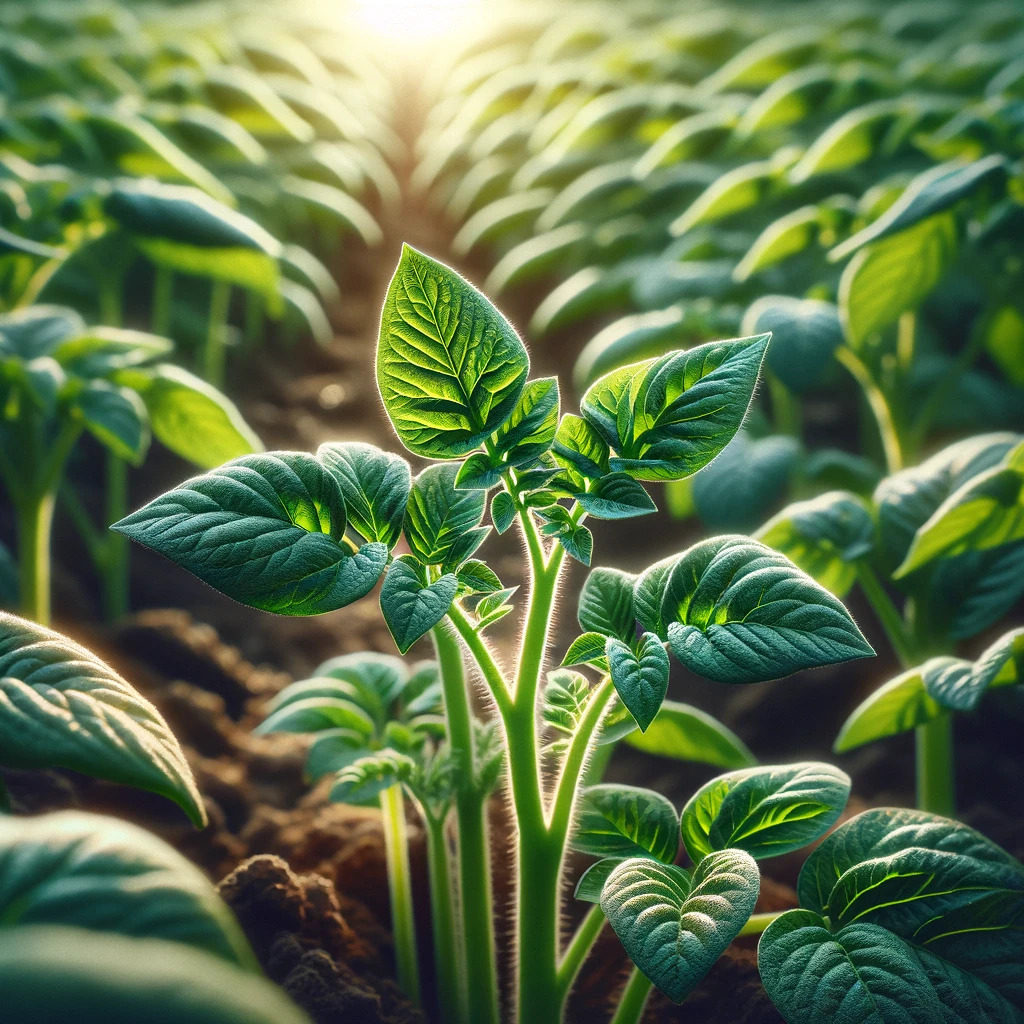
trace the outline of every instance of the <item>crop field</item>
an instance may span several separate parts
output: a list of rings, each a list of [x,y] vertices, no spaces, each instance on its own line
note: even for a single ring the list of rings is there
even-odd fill
[[[0,0],[0,1023],[36,1024],[1024,1024],[1024,5],[1018,0],[258,0]]]

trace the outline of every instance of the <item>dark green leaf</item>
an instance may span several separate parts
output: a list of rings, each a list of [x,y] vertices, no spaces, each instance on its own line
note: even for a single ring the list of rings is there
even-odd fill
[[[595,568],[587,577],[580,594],[577,615],[582,630],[615,637],[630,645],[636,638],[636,623],[633,607],[633,592],[636,577],[615,569],[605,568]]]
[[[508,492],[501,491],[492,498],[491,505],[491,518],[497,533],[502,534],[510,527],[516,516],[515,501]]]
[[[497,486],[501,481],[502,467],[494,462],[488,454],[481,452],[477,452],[470,455],[460,466],[454,484],[455,490],[484,490]]]
[[[486,493],[482,490],[456,490],[454,486],[459,467],[451,464],[431,465],[417,476],[410,492],[405,520],[405,534],[413,553],[426,565],[456,566],[472,555],[486,535],[488,528],[479,529],[486,505]]]
[[[118,388],[100,379],[88,383],[75,399],[74,408],[86,428],[117,457],[136,465],[142,462],[148,448],[150,438],[148,422],[145,407],[136,393],[126,388]]]
[[[654,512],[658,509],[647,492],[641,484],[624,472],[614,472],[601,477],[585,492],[580,492],[576,497],[579,504],[589,515],[602,519],[617,519],[630,518]]]
[[[578,852],[600,857],[625,857],[650,856],[666,864],[674,862],[679,845],[678,820],[675,808],[669,800],[654,791],[624,785],[599,785],[586,788],[581,795],[576,813],[575,828],[571,840],[571,847]]]
[[[112,527],[175,562],[227,596],[258,609],[291,615],[318,614],[338,609],[368,594],[382,574],[389,554],[386,544],[370,543],[353,552],[344,545],[345,509],[340,487],[321,462],[306,453],[281,452],[244,457],[183,483]]]
[[[456,575],[460,587],[467,588],[470,593],[488,594],[497,592],[502,589],[502,583],[498,576],[483,561],[471,559],[460,566]]]
[[[427,585],[421,576],[422,570],[410,556],[402,556],[392,564],[385,577],[380,596],[380,606],[386,622],[401,653],[405,654],[415,641],[419,639],[442,620],[450,608],[458,587],[456,576],[450,572]]]
[[[837,820],[850,796],[850,779],[845,773],[829,765],[815,762],[805,762],[785,766],[753,767],[720,776],[706,784],[688,801],[681,815],[681,833],[688,853],[695,864],[715,850],[742,849],[758,860],[790,853],[820,838]]]
[[[740,738],[714,717],[690,705],[666,700],[645,732],[634,730],[625,737],[625,743],[646,753],[680,760],[704,763],[723,768],[741,768],[756,764],[756,759]]]
[[[612,871],[623,862],[623,858],[610,858],[604,858],[589,866],[579,878],[574,893],[575,899],[599,905],[604,885]]]
[[[184,754],[162,717],[132,686],[91,652],[53,631],[5,613],[0,615],[0,762],[11,767],[32,768],[62,767],[158,793],[177,802],[197,825],[206,823],[205,810]]]
[[[35,305],[0,315],[0,356],[15,356],[22,360],[27,361],[43,356],[53,355],[62,343],[86,333],[87,328],[81,316],[74,309],[53,305]]]
[[[509,420],[522,394],[529,367],[526,350],[508,322],[486,298],[450,269],[406,246],[385,300],[377,357],[377,379],[386,410],[402,442],[414,453],[430,458],[451,459],[470,452]]]
[[[558,542],[572,558],[584,565],[590,567],[593,549],[593,536],[588,528],[581,526],[577,526],[557,535]]]
[[[276,708],[254,731],[260,736],[279,732],[296,733],[311,733],[326,730],[346,729],[362,737],[364,743],[373,735],[375,724],[369,713],[356,701],[348,697],[319,693],[311,688],[309,696],[298,696]]]
[[[646,632],[637,640],[635,653],[632,647],[615,637],[608,637],[605,648],[611,678],[620,699],[633,716],[642,731],[646,730],[657,714],[666,695],[669,678],[669,658],[660,639],[654,633]]]

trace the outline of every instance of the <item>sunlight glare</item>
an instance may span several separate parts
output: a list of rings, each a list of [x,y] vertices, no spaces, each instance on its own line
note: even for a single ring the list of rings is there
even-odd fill
[[[368,31],[386,39],[409,41],[437,39],[458,31],[465,26],[465,20],[480,12],[483,0],[353,0],[353,13],[366,27]]]

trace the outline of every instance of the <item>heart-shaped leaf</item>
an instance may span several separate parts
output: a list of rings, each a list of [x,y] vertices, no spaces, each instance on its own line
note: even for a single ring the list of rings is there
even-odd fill
[[[472,451],[508,421],[521,397],[529,368],[527,352],[510,324],[480,292],[449,268],[405,245],[385,300],[377,353],[377,381],[387,413],[396,431],[408,450],[428,458],[453,459]]]
[[[640,480],[673,480],[693,475],[720,453],[740,428],[752,397],[770,335],[764,335],[732,341],[714,342],[616,370],[599,379],[586,392],[581,402],[581,413],[616,454],[608,463],[612,471],[623,471]]]
[[[71,811],[26,818],[0,817],[0,916],[8,926],[59,924],[138,937],[160,938],[197,947],[255,972],[259,970],[249,945],[230,911],[201,872],[173,848],[145,830],[117,819]]]
[[[674,654],[694,672],[722,682],[751,682],[781,677],[803,669],[870,656],[874,653],[842,604],[784,556],[757,541],[737,536],[724,536],[703,541],[682,554],[655,564],[639,577],[635,594],[636,613],[643,626],[668,642]]]
[[[633,609],[633,593],[636,577],[615,569],[598,567],[590,572],[580,593],[577,616],[580,625],[583,630],[616,637],[626,643],[632,643],[636,635],[635,617]]]
[[[632,858],[621,863],[609,874],[602,891],[600,905],[633,962],[668,998],[681,1003],[708,971],[745,924],[753,910],[759,891],[759,874],[755,861],[742,850],[730,850],[712,853],[701,862],[691,876],[681,868],[645,858]]]
[[[849,799],[851,781],[845,773],[829,765],[813,761],[783,766],[754,767],[720,776],[699,789],[683,808],[680,826],[687,852],[695,863],[715,850],[742,849],[758,860],[789,853],[819,838],[835,823]]]
[[[789,505],[757,531],[756,538],[770,547],[782,553],[829,591],[840,598],[847,594],[856,580],[856,560],[868,554],[873,549],[875,528],[873,519],[863,500],[852,492],[830,491],[815,498]]]
[[[634,730],[626,735],[625,742],[637,749],[654,755],[709,764],[721,768],[740,768],[754,765],[757,760],[741,739],[714,717],[690,705],[666,700],[662,704],[658,714],[645,732]]]
[[[637,642],[635,652],[632,647],[615,637],[608,637],[605,648],[611,679],[620,698],[639,726],[644,732],[658,713],[667,692],[670,668],[669,659],[662,643],[655,634],[648,632],[643,634]]]
[[[259,609],[287,615],[310,615],[333,611],[366,595],[380,578],[389,555],[386,544],[370,542],[353,552],[345,545],[346,510],[338,482],[319,461],[305,453],[281,452],[246,456],[186,482],[115,524],[113,528],[175,562],[230,598]]]
[[[446,574],[428,585],[422,577],[422,569],[410,556],[403,556],[396,560],[388,571],[381,589],[380,606],[386,622],[401,653],[405,654],[412,645],[444,618],[450,608],[458,587],[458,581],[454,573]]]
[[[207,815],[182,750],[158,711],[118,674],[89,651],[54,631],[5,613],[0,615],[0,764],[24,768],[66,768],[161,794],[178,803],[196,824],[204,824]]]
[[[11,1022],[76,1020],[88,1024],[111,1020],[145,1021],[149,1024],[309,1024],[309,1018],[289,1000],[278,986],[200,950],[174,942],[109,935],[78,928],[44,925],[2,930],[0,934],[0,988],[4,993],[4,1015]]]
[[[405,520],[405,533],[412,551],[425,565],[440,565],[445,568],[458,566],[474,552],[489,532],[489,527],[480,527],[486,505],[486,491],[455,489],[458,467],[450,464],[441,464],[428,467],[416,477],[409,496]]]
[[[651,856],[667,865],[674,861],[678,848],[678,819],[674,805],[663,796],[650,790],[624,785],[599,785],[585,788],[579,802],[571,845],[574,850],[595,856],[624,858],[639,856]]]
[[[385,543],[391,550],[396,545],[401,533],[412,483],[410,466],[400,457],[365,443],[345,442],[320,445],[316,456],[330,471],[340,486],[350,524],[368,541]]]

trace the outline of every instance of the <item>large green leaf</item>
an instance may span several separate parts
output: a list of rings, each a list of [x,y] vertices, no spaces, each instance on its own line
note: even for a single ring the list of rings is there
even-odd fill
[[[442,620],[450,608],[458,587],[458,581],[454,573],[448,573],[428,584],[423,577],[423,568],[410,556],[402,556],[392,564],[385,577],[380,596],[380,605],[386,623],[401,653],[405,654],[412,645]]]
[[[357,442],[325,443],[318,448],[317,457],[332,473],[340,486],[351,526],[367,540],[385,543],[389,549],[394,548],[400,536],[412,483],[410,466],[403,458],[371,445]]]
[[[704,859],[691,876],[681,868],[645,858],[632,858],[616,866],[603,885],[600,905],[631,959],[646,976],[674,1002],[682,1002],[713,965],[748,920],[760,891],[757,864],[742,850],[715,852]]]
[[[741,768],[756,764],[756,759],[741,739],[719,721],[701,710],[686,704],[666,700],[645,732],[634,730],[625,736],[625,742],[637,749],[654,755],[709,764],[721,768]]]
[[[116,387],[105,381],[95,380],[89,382],[75,398],[74,412],[89,431],[117,457],[136,465],[143,460],[149,445],[150,436],[145,407],[137,395],[127,388]]]
[[[846,333],[851,345],[858,348],[865,346],[878,332],[896,322],[902,313],[916,309],[945,275],[955,257],[957,248],[957,228],[953,213],[939,214],[873,244],[858,252],[845,270],[840,283],[839,306]]]
[[[605,652],[613,685],[620,698],[643,732],[656,717],[667,692],[670,668],[669,659],[662,642],[654,633],[646,632],[638,639],[634,648],[612,635],[607,638]]]
[[[720,453],[739,429],[751,400],[770,335],[762,335],[732,341],[712,342],[685,352],[677,352],[616,370],[593,383],[580,402],[582,415],[615,453],[608,466],[642,480],[679,479],[694,474]]]
[[[388,557],[387,545],[371,542],[354,551],[345,544],[346,514],[340,487],[331,473],[310,454],[290,452],[245,456],[202,476],[191,478],[112,527],[175,562],[229,597],[258,609],[289,615],[319,614],[340,608],[366,595],[380,578]]]
[[[643,486],[631,476],[623,472],[612,472],[593,482],[586,491],[578,493],[575,497],[581,508],[591,516],[602,519],[619,519],[630,518],[655,512],[657,507]]]
[[[485,297],[450,269],[405,245],[385,300],[377,353],[377,381],[386,410],[401,440],[411,452],[430,458],[451,459],[469,453],[509,420],[522,394],[529,367],[527,351],[509,323]]]
[[[789,505],[758,530],[755,535],[758,540],[785,555],[830,592],[841,598],[850,590],[856,579],[856,561],[871,552],[874,546],[875,523],[862,498],[847,491],[830,491],[815,498]]]
[[[937,559],[946,559],[967,553],[984,551],[1024,539],[1024,442],[1007,452],[1002,463],[976,475],[951,494],[918,529],[904,560],[894,573],[896,578],[906,575]]]
[[[750,682],[776,678],[807,668],[870,656],[874,653],[842,604],[784,556],[755,540],[733,535],[704,540],[684,553],[655,564],[639,577],[635,594],[636,615],[644,627],[669,642],[670,648],[690,670],[721,682]]]
[[[586,788],[580,798],[571,845],[574,850],[595,856],[623,858],[649,855],[667,865],[674,861],[679,846],[677,813],[671,802],[659,794],[649,790],[626,785],[599,785]]]
[[[431,465],[416,477],[409,496],[405,520],[405,534],[413,553],[426,565],[458,566],[472,554],[487,535],[489,528],[480,526],[486,506],[486,494],[484,490],[454,489],[458,467],[451,464]]]
[[[837,820],[849,797],[851,781],[843,771],[823,763],[805,762],[783,766],[753,767],[720,776],[706,784],[688,801],[681,815],[681,836],[694,863],[716,850],[742,849],[758,860],[789,853],[821,837]]]
[[[49,926],[30,926],[0,931],[0,988],[4,993],[4,1018],[12,1024],[73,1020],[80,1024],[108,1024],[111,1020],[145,1021],[149,1024],[310,1024],[307,1016],[293,1005],[278,986],[207,953],[173,942],[102,934],[78,928]]]
[[[8,614],[0,613],[0,762],[8,766],[28,768],[63,767],[158,793],[177,802],[197,825],[205,823],[205,811],[184,754],[159,712],[116,672],[89,651],[56,632]]]
[[[149,832],[121,820],[71,811],[27,818],[0,817],[0,917],[6,926],[60,924],[138,937],[158,938],[194,946],[252,970],[258,970],[252,951],[232,914],[199,869],[173,848]]]
[[[604,567],[593,569],[587,577],[580,593],[577,614],[578,622],[583,630],[616,637],[626,643],[632,643],[636,634],[636,623],[633,607],[633,592],[636,577],[618,570]]]
[[[172,364],[161,364],[154,367],[123,370],[114,375],[115,381],[137,392],[145,406],[153,434],[160,442],[180,456],[205,469],[210,469],[249,453],[263,451],[262,443],[244,420],[236,406],[223,394],[196,376]]]

